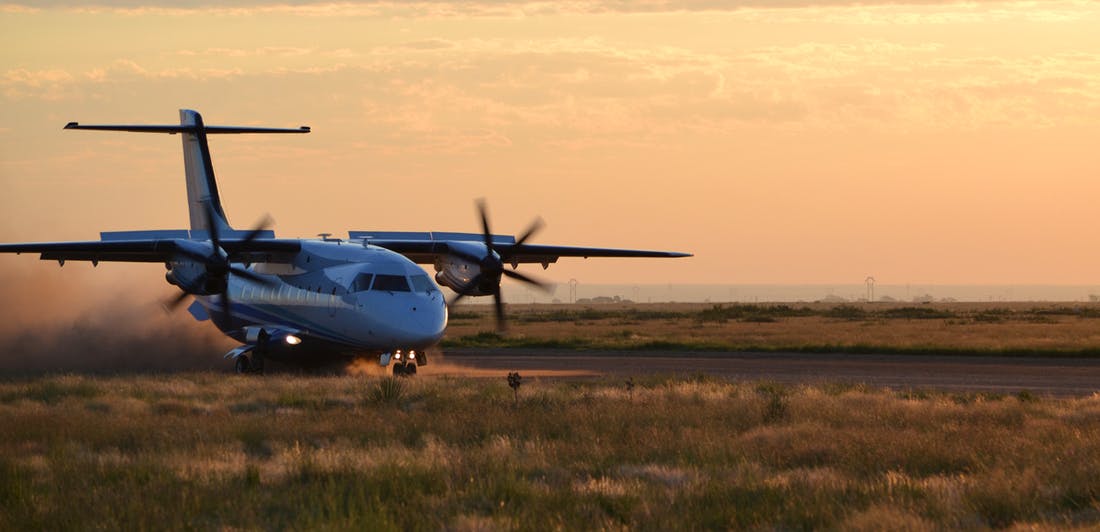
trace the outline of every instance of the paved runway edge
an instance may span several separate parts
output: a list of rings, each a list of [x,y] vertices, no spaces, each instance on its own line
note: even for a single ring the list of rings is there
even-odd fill
[[[791,384],[831,382],[857,383],[894,388],[923,388],[953,391],[1012,393],[1022,391],[1061,396],[1085,396],[1100,392],[1100,359],[1075,357],[1001,357],[987,356],[761,352],[581,351],[561,349],[512,348],[445,348],[442,356],[450,363],[485,370],[515,370],[535,373],[570,370],[584,372],[591,375],[615,375],[669,373],[704,373],[739,379],[772,380]]]

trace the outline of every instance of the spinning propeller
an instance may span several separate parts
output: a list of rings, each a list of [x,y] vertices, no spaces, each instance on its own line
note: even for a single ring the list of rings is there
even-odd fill
[[[485,256],[478,257],[459,250],[452,249],[451,254],[480,266],[480,272],[458,291],[456,295],[447,303],[450,308],[476,288],[483,293],[491,293],[493,296],[498,329],[502,331],[507,328],[500,286],[503,275],[544,290],[548,289],[545,283],[504,267],[512,255],[521,250],[526,241],[542,228],[543,222],[537,217],[517,241],[503,249],[499,249],[493,245],[486,203],[483,199],[478,199],[477,204],[482,226],[483,241],[487,252]]]
[[[204,209],[209,236],[210,250],[207,254],[185,247],[177,247],[176,254],[205,265],[204,286],[206,294],[220,294],[222,310],[226,317],[230,316],[229,277],[235,275],[265,286],[273,286],[273,282],[250,271],[231,264],[228,253],[221,247],[220,231],[215,219],[212,206],[207,202]],[[245,237],[241,242],[243,248],[260,236],[270,223],[270,218],[265,216]],[[166,310],[171,311],[178,307],[191,293],[181,286],[182,293],[164,304]]]

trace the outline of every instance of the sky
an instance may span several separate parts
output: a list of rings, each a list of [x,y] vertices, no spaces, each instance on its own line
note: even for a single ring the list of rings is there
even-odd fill
[[[270,213],[278,236],[346,235],[347,230],[477,231],[476,198],[488,200],[494,232],[520,234],[537,215],[546,221],[537,243],[687,251],[696,257],[676,260],[563,260],[538,276],[550,282],[645,284],[860,283],[870,274],[883,284],[1100,284],[1096,207],[1100,184],[1100,1],[1072,1],[660,1],[268,2],[260,0],[178,3],[153,1],[4,3],[0,4],[0,241],[90,240],[101,231],[182,228],[188,224],[179,137],[61,130],[64,123],[178,123],[178,108],[198,109],[210,125],[312,126],[309,136],[215,136],[210,147],[229,222],[243,229]],[[0,257],[0,281],[33,274],[37,282],[87,282],[115,291],[141,276],[142,287],[170,292],[157,265],[50,266],[28,257]]]

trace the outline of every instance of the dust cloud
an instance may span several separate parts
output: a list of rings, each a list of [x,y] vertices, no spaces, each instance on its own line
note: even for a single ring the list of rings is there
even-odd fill
[[[81,270],[61,272],[56,268],[36,268],[26,272],[0,274],[0,300],[4,309],[0,321],[0,376],[65,372],[90,373],[150,373],[203,370],[225,370],[231,366],[221,356],[235,345],[209,324],[196,322],[183,308],[167,315],[161,307],[162,300],[174,294],[172,289],[144,271],[140,272],[145,279],[135,280],[125,272],[91,277]]]

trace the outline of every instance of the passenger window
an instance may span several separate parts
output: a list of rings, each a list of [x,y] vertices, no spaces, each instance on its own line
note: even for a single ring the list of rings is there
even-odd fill
[[[384,275],[380,274],[375,276],[375,279],[371,289],[375,291],[406,292],[410,291],[406,277],[398,275]]]

